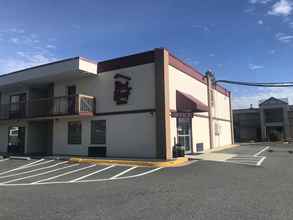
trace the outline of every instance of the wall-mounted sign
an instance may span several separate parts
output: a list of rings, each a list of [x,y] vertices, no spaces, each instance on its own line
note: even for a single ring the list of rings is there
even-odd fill
[[[123,74],[117,74],[114,76],[115,82],[114,99],[117,105],[127,104],[128,102],[128,98],[132,89],[129,85],[129,83],[131,79],[130,77],[122,75]]]
[[[171,117],[176,118],[193,118],[193,113],[191,112],[171,112]]]

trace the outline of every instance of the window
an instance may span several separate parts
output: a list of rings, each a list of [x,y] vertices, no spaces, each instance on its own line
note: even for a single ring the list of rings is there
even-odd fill
[[[73,122],[68,122],[68,144],[81,144],[82,140],[81,135],[82,131],[81,122],[79,121],[75,121]]]
[[[91,121],[91,144],[106,144],[106,120],[93,120],[95,121]]]

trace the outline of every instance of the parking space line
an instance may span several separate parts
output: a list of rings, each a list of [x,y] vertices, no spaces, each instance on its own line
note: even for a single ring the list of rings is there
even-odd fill
[[[35,169],[27,171],[14,174],[10,174],[5,176],[0,176],[0,180],[2,178],[13,177],[11,176],[16,176],[29,173],[42,170],[55,167],[62,164],[66,163],[69,161],[64,161],[62,162],[48,166]]]
[[[157,171],[164,168],[160,167],[157,167],[159,168],[155,168],[142,173],[137,174],[128,176],[118,177],[113,179],[109,178],[105,178],[88,180],[84,180],[84,179],[77,181],[74,182],[68,181],[42,182],[33,184],[31,183],[11,183],[7,184],[3,183],[0,183],[0,186],[10,187],[17,186],[26,186],[45,185],[62,184],[79,183],[77,184],[84,183],[100,182],[109,181],[114,181],[118,180],[129,179],[138,177],[146,175]],[[133,168],[134,167],[130,168],[133,169]]]
[[[162,167],[158,167],[158,168],[153,169],[145,172],[134,175],[122,177],[119,178],[121,179],[132,178],[141,176],[149,174],[157,171],[161,169],[162,169]]]
[[[262,153],[270,148],[270,146],[267,146],[255,154],[254,155],[254,156],[258,156]]]
[[[257,165],[260,166],[266,158],[267,157],[264,157],[258,161]]]
[[[6,171],[0,173],[0,175],[6,174],[17,170],[24,169],[29,165],[35,166],[32,164],[36,164],[34,163],[42,161],[45,159],[42,159],[25,165],[20,166],[16,168]]]
[[[223,161],[226,163],[240,164],[244,165],[257,166],[259,166],[257,164],[253,163],[242,162],[230,161]]]
[[[38,176],[43,175],[57,171],[65,169],[76,166],[80,165],[78,164],[75,164],[71,165],[64,167],[56,169],[41,173],[28,176],[20,178],[14,179],[4,182],[0,183],[1,184],[5,184],[18,181],[21,180],[30,178]]]
[[[48,161],[41,162],[27,166],[21,168],[24,169],[29,168],[42,165],[49,163],[54,162],[54,160],[46,160]]]
[[[7,159],[1,159],[0,162],[3,162],[9,160],[9,158],[5,158]]]
[[[135,166],[133,167],[132,167],[121,172],[117,174],[110,178],[110,179],[114,179],[123,175],[131,171],[132,170],[133,170],[138,167]]]
[[[26,164],[20,167],[25,167],[30,166],[34,164],[38,163],[45,160],[46,159],[39,159],[39,160]]]
[[[85,167],[75,170],[64,173],[51,177],[44,179],[31,183],[32,184],[40,183],[43,182],[58,178],[59,177],[74,173],[90,168],[96,166],[96,164],[92,164],[92,165]]]
[[[88,177],[92,176],[92,175],[100,173],[109,169],[115,167],[115,165],[112,165],[107,167],[96,171],[83,176],[77,178],[70,181],[68,182],[74,182],[79,181]]]

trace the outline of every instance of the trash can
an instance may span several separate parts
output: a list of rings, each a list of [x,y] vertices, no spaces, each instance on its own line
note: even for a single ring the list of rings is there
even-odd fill
[[[176,144],[173,148],[173,157],[184,157],[185,155],[185,147],[179,144]]]

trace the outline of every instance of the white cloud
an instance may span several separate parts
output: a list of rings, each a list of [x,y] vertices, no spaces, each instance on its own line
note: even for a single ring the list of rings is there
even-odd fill
[[[293,22],[289,22],[289,27],[293,29]]]
[[[252,7],[244,9],[244,13],[252,13],[256,10],[255,9],[254,7]]]
[[[274,55],[276,52],[276,50],[272,49],[273,50],[269,50],[268,53],[272,55]]]
[[[258,22],[257,22],[259,25],[263,25],[264,24],[263,20],[258,20]]]
[[[20,42],[19,38],[15,37],[11,37],[13,38],[10,38],[10,41],[15,44],[19,44]]]
[[[215,57],[215,54],[212,53],[208,55],[211,57]]]
[[[276,36],[277,40],[278,40],[283,43],[290,43],[293,39],[293,35],[289,35],[282,33],[277,33]]]
[[[269,11],[268,12],[269,15],[282,16],[286,16],[290,15],[293,9],[292,6],[293,6],[291,0],[280,0],[273,5],[271,10]]]
[[[249,64],[249,69],[253,71],[255,70],[262,69],[265,67],[261,65]]]
[[[273,0],[250,0],[249,3],[254,4],[266,4],[272,1]]]
[[[9,29],[0,31],[1,37],[9,47],[9,43],[13,48],[17,48],[14,55],[8,55],[12,53],[0,53],[0,74],[1,74],[18,70],[34,66],[51,62],[57,60],[51,49],[55,49],[56,46],[41,41],[38,35],[32,33],[28,33],[21,29]]]
[[[48,44],[46,47],[46,48],[51,49],[56,49],[56,46],[51,44]]]
[[[0,74],[6,73],[18,70],[47,63],[55,61],[56,59],[53,55],[40,53],[39,52],[31,53],[17,52],[17,56],[13,57],[9,57],[1,58],[0,56]]]
[[[192,25],[192,29],[193,28],[199,29],[205,32],[209,32],[210,30],[211,29],[207,26],[201,25]]]
[[[239,95],[233,96],[233,89],[232,92],[232,105],[234,109],[249,108],[250,104],[253,104],[254,107],[258,107],[259,101],[265,99],[267,99],[271,97],[280,98],[288,98],[289,100],[289,104],[293,104],[293,96],[288,96],[293,93],[293,89],[292,87],[278,88],[266,88],[262,87],[258,88],[251,88],[253,87],[247,88],[246,86],[245,90],[243,86],[243,90],[244,94],[243,95]],[[238,86],[237,90],[240,90]]]

